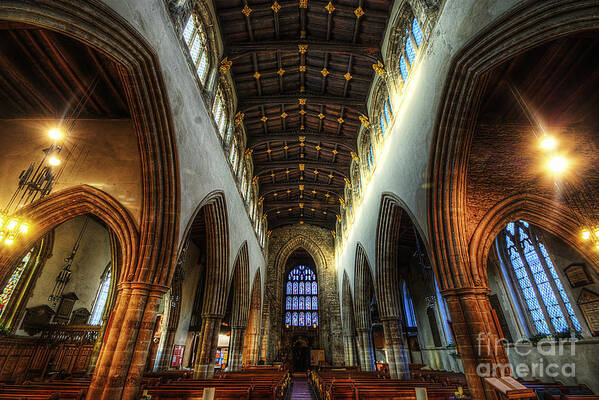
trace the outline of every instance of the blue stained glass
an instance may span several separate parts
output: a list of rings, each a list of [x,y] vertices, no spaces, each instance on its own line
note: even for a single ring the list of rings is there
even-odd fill
[[[312,309],[314,310],[318,310],[318,303],[317,296],[313,296],[312,299]]]
[[[33,252],[32,248],[21,260],[13,272],[0,295],[0,317],[5,310],[14,291],[25,269],[28,264]]]
[[[287,324],[291,324],[291,312],[286,312],[285,323]]]
[[[407,81],[408,77],[409,74],[408,69],[404,56],[402,55],[400,59],[400,71],[402,79],[405,83]]]
[[[317,296],[318,292],[317,282],[312,282],[312,294]]]
[[[293,295],[298,294],[298,282],[293,282]]]
[[[286,294],[290,295],[291,293],[292,295],[292,282],[287,282],[286,289]]]
[[[286,326],[289,317],[292,326],[313,326],[314,317],[318,315],[313,310],[317,310],[317,286],[316,275],[312,269],[306,266],[300,265],[293,269],[288,275],[286,287],[286,310],[294,310],[294,312],[285,315]]]
[[[304,297],[302,296],[299,297],[299,302],[298,309],[301,310],[305,309],[305,304]]]
[[[292,308],[292,297],[288,296],[286,299],[286,310],[291,310]]]
[[[312,312],[312,324],[318,326],[318,313],[316,312]]]
[[[310,310],[312,309],[311,304],[311,300],[310,296],[307,296],[306,299],[305,304],[305,308],[306,310]]]
[[[299,297],[295,296],[293,298],[293,310],[297,310],[298,308],[298,298]]]
[[[383,114],[381,114],[380,117],[380,124],[382,132],[383,137],[384,136],[386,132],[386,125]]]
[[[414,18],[412,25],[412,33],[414,37],[416,43],[419,48],[422,42],[423,36],[423,35],[422,31],[416,18]]]
[[[189,44],[191,38],[194,30],[194,19],[192,15],[188,20],[184,29],[183,36],[186,44]]]
[[[310,326],[312,325],[311,320],[311,314],[310,312],[306,312],[305,315],[305,326]]]
[[[391,117],[390,108],[389,98],[388,97],[384,104],[383,113],[384,111],[385,121],[388,126],[389,125]]]
[[[405,50],[408,61],[412,66],[413,64],[416,56],[414,48],[410,39],[411,38],[406,38]]]
[[[308,282],[305,286],[305,293],[306,295],[310,295],[311,293],[311,284]]]
[[[304,293],[304,287],[305,283],[304,282],[300,282],[299,285],[299,290],[298,294],[303,295]]]
[[[298,325],[301,326],[305,326],[305,323],[304,312],[300,312],[299,315],[299,321]]]
[[[297,312],[293,312],[292,317],[292,326],[298,326],[298,314]]]

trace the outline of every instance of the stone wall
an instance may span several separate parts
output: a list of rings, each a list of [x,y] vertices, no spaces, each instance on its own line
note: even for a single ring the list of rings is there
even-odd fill
[[[343,365],[342,329],[340,316],[339,289],[336,278],[333,239],[329,231],[315,226],[307,225],[293,225],[274,230],[269,240],[267,273],[266,278],[266,292],[264,298],[261,358],[269,364],[279,360],[279,349],[283,327],[283,311],[285,270],[288,257],[295,250],[302,248],[309,252],[315,262],[319,289],[319,342],[324,349],[327,362],[334,365]]]

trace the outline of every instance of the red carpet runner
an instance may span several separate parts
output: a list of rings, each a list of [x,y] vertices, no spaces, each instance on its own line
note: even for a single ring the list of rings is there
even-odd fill
[[[298,373],[293,375],[293,387],[291,395],[291,400],[312,400],[316,398],[313,395],[307,378],[305,373]]]

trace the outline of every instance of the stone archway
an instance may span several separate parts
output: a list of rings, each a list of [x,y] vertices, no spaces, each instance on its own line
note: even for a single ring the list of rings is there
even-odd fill
[[[357,362],[356,343],[356,330],[354,314],[354,304],[351,289],[351,284],[347,272],[344,270],[342,288],[342,310],[343,332],[343,337],[345,361],[345,366],[350,367],[355,366]]]
[[[231,333],[229,351],[229,358],[228,367],[229,371],[241,371],[243,348],[244,334],[247,327],[250,308],[250,280],[247,242],[244,242],[237,255],[230,285],[233,292],[233,298],[231,324]]]
[[[358,339],[358,347],[360,366],[363,371],[370,371],[374,370],[374,352],[372,330],[372,322],[370,309],[371,299],[376,296],[372,275],[372,271],[366,254],[361,244],[358,242],[356,250],[354,279],[355,311],[355,320]]]
[[[243,353],[243,366],[257,365],[259,353],[259,343],[262,303],[262,282],[260,269],[258,269],[254,277],[252,285],[250,309],[248,320],[248,325],[244,336]]]

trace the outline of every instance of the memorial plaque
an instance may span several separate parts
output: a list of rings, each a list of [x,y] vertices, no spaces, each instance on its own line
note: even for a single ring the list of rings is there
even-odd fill
[[[568,280],[571,287],[574,288],[583,286],[592,283],[592,281],[586,270],[585,264],[572,264],[563,270]]]
[[[593,335],[594,336],[599,335],[599,295],[587,289],[583,289],[581,292],[577,302],[583,314],[589,328]]]

